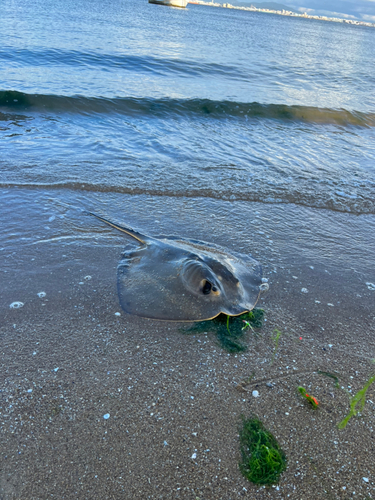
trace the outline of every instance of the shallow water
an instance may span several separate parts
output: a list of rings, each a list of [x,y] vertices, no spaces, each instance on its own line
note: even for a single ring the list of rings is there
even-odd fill
[[[149,235],[176,235],[217,244],[228,250],[252,255],[262,263],[264,275],[269,279],[271,298],[275,292],[281,301],[287,304],[291,301],[300,307],[302,315],[319,313],[320,322],[330,323],[333,314],[350,313],[349,305],[355,315],[363,307],[368,310],[374,307],[374,293],[368,283],[375,283],[375,273],[372,264],[375,258],[375,220],[372,214],[356,216],[351,214],[291,205],[195,198],[152,196],[142,194],[100,193],[59,189],[49,190],[13,188],[1,191],[3,223],[0,249],[2,286],[0,292],[0,302],[5,310],[12,301],[32,302],[41,290],[53,295],[70,296],[73,283],[83,282],[86,275],[94,275],[98,294],[91,295],[94,302],[104,294],[107,285],[116,293],[116,267],[124,247],[129,241],[126,236],[84,213],[83,209],[98,209],[112,220]],[[335,309],[327,307],[327,303],[334,304]],[[261,301],[267,303],[268,293]]]

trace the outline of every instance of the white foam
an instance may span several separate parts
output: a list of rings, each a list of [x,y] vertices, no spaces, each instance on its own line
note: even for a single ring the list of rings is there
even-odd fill
[[[24,303],[19,301],[14,301],[16,302],[11,303],[9,307],[13,309],[15,309],[22,308],[24,305]]]

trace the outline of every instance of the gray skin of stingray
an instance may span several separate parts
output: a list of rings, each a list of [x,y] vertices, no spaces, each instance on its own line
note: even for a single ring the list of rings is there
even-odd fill
[[[259,297],[262,280],[262,270],[260,264],[250,256],[234,253],[230,254],[218,246],[197,241],[171,237],[153,238],[139,233],[129,228],[115,224],[93,213],[88,212],[98,219],[132,237],[133,244],[126,246],[118,268],[118,291],[120,303],[126,313],[152,319],[179,321],[201,321],[214,318],[221,313],[233,316],[239,315],[254,308]]]

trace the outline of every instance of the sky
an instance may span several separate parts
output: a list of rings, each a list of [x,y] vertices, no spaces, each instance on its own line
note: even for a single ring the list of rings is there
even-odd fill
[[[286,0],[285,4],[303,12],[313,15],[321,15],[334,16],[352,19],[354,18],[366,21],[375,22],[375,0],[290,0]]]

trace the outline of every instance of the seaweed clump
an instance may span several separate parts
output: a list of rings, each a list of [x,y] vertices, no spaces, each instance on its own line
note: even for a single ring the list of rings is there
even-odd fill
[[[215,333],[219,343],[222,348],[231,353],[236,353],[245,351],[247,347],[241,340],[250,328],[255,333],[254,328],[261,328],[263,321],[264,313],[264,309],[255,309],[241,315],[233,317],[223,314],[220,315],[211,320],[203,321],[195,324],[183,332],[191,334],[212,331]]]
[[[338,424],[338,429],[344,429],[349,421],[353,416],[357,415],[358,412],[362,412],[364,408],[366,400],[366,394],[368,389],[373,382],[375,382],[375,375],[368,380],[364,387],[360,390],[351,398],[350,403],[350,411],[346,417]]]
[[[239,432],[241,456],[242,458],[239,467],[242,474],[250,481],[256,484],[265,485],[271,485],[277,483],[281,474],[286,468],[287,462],[286,457],[272,433],[266,429],[261,421],[256,418],[246,419],[242,416],[242,427]]]

